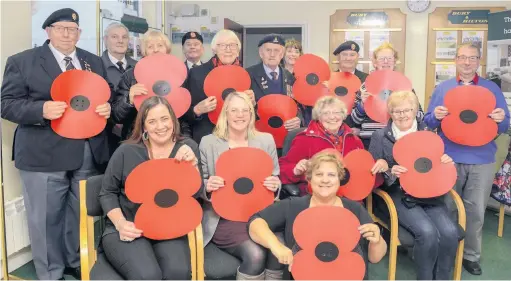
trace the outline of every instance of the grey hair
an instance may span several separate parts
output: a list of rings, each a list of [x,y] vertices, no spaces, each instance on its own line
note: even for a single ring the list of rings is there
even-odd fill
[[[237,35],[231,30],[225,29],[221,29],[223,30],[218,31],[212,39],[211,44],[212,51],[216,54],[218,41],[221,39],[226,40],[233,39],[235,40],[237,44],[239,50],[241,47],[241,42]]]
[[[480,59],[482,55],[480,48],[473,42],[466,42],[459,45],[458,46],[456,52],[456,56],[460,55],[459,54],[459,51],[460,49],[465,47],[470,48],[477,50],[478,56]]]
[[[124,28],[128,33],[129,35],[129,29],[123,24],[119,22],[114,22],[110,24],[109,24],[104,31],[104,36],[106,37],[111,30],[117,28]]]
[[[344,120],[347,116],[347,109],[345,103],[340,99],[336,96],[335,96],[325,95],[327,96],[323,96],[317,100],[312,110],[312,120],[318,121],[322,111],[325,106],[332,105],[338,107],[341,112],[342,116],[342,120]]]

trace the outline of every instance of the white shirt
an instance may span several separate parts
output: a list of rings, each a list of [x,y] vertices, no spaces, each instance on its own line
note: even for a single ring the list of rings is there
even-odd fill
[[[48,45],[50,49],[58,63],[63,73],[66,71],[66,62],[64,59],[66,56],[55,48],[50,42]],[[79,60],[76,54],[76,48],[68,57],[72,57],[72,62],[75,68],[75,69],[82,70],[81,65]]]
[[[191,69],[194,63],[188,60],[186,61],[188,69]],[[202,64],[202,63],[200,60],[196,63],[194,64],[197,66],[198,66]]]
[[[120,61],[124,64],[122,65],[125,70],[126,70],[127,66],[127,61],[125,57],[125,55],[122,60],[119,60],[111,55],[108,51],[107,53],[110,60],[113,64],[115,66],[118,68],[119,68],[119,65],[117,65],[117,62]]]
[[[275,72],[277,73],[276,80],[280,79],[279,78],[280,72],[280,67],[277,66],[275,70],[270,69],[269,67],[264,64],[263,63],[263,67],[265,71],[265,72],[270,79],[273,79],[273,75],[272,77],[271,72]]]

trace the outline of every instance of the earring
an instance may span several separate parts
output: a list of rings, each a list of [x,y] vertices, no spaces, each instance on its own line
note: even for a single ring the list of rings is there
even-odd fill
[[[143,140],[147,141],[148,139],[148,132],[146,131],[144,131],[142,135]]]

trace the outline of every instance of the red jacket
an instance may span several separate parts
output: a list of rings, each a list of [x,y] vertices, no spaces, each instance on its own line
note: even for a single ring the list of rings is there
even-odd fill
[[[294,168],[299,161],[303,159],[309,159],[315,154],[325,149],[329,149],[333,148],[339,151],[343,156],[356,149],[364,149],[362,141],[352,133],[351,129],[345,124],[341,125],[338,136],[327,135],[324,128],[322,126],[318,121],[311,121],[307,129],[296,136],[291,145],[290,149],[287,154],[279,159],[280,171],[280,178],[283,184],[300,183],[300,189],[303,195],[305,194],[307,189],[307,182],[304,175],[300,176],[295,176],[293,172]]]

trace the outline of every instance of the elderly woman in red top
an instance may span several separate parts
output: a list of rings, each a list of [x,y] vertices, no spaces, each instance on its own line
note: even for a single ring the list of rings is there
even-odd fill
[[[315,154],[325,149],[329,149],[333,148],[339,151],[343,156],[347,155],[350,151],[357,149],[364,149],[362,141],[352,133],[351,129],[343,122],[347,115],[347,109],[345,105],[341,100],[334,96],[324,96],[317,101],[312,111],[312,120],[306,130],[297,134],[291,145],[289,152],[284,156],[279,159],[281,171],[280,177],[283,184],[288,184],[299,183],[301,197],[307,193],[307,183],[304,177],[308,160]],[[379,172],[385,167],[380,167],[383,163],[377,162],[372,169],[373,173]]]

